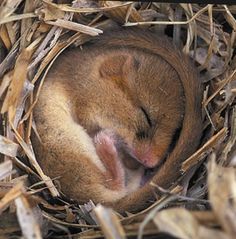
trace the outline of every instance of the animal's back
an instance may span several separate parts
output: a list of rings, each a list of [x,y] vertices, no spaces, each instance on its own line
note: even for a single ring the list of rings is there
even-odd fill
[[[41,145],[34,136],[33,141],[39,161],[46,173],[52,177],[62,176],[60,180],[63,192],[85,203],[90,198],[97,202],[113,202],[140,188],[140,183],[136,181],[143,177],[143,170],[140,170],[142,164],[151,167],[165,163],[166,158],[172,151],[177,154],[176,162],[180,162],[194,150],[198,143],[193,143],[188,150],[184,149],[181,152],[180,145],[174,144],[178,149],[173,148],[172,142],[178,131],[183,131],[179,136],[181,140],[189,134],[193,124],[185,121],[189,110],[196,123],[192,133],[197,142],[201,133],[200,126],[201,122],[199,97],[201,93],[199,83],[193,74],[189,72],[192,68],[187,59],[182,55],[169,43],[149,33],[145,35],[143,31],[121,31],[112,35],[104,36],[82,49],[72,49],[65,52],[58,58],[46,77],[39,99],[34,111],[34,115],[38,131],[42,141]],[[115,167],[124,183],[123,188],[118,190],[112,190],[113,184],[109,183],[104,175],[107,170],[113,170],[111,164],[102,159],[100,151],[98,152],[96,139],[102,132],[112,143],[108,147],[117,151],[118,158],[111,154],[111,163],[118,159],[123,168],[118,170],[119,165]],[[137,206],[143,203],[141,199],[136,200],[139,193],[135,193],[135,200],[127,198],[122,209],[122,200],[118,206],[121,210],[133,207],[132,200],[137,202]],[[182,62],[170,62],[180,56],[183,56]],[[134,182],[126,175],[134,173]],[[148,188],[146,195],[151,196],[151,190]],[[182,68],[175,64],[185,64]],[[182,141],[182,147],[187,145]],[[173,54],[174,58],[167,55]],[[171,162],[168,157],[167,163]],[[127,177],[130,181],[130,187]],[[184,79],[188,77],[194,78]]]

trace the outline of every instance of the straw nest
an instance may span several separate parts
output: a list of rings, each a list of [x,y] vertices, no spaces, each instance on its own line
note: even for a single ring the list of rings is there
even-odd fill
[[[234,49],[236,45],[236,6],[222,5],[172,4],[78,0],[79,1],[61,0],[54,1],[46,0],[2,0],[0,7],[0,106],[1,110],[0,149],[0,238],[23,236],[25,238],[85,238],[121,238],[130,237],[161,238],[164,232],[177,238],[236,238],[236,180],[235,173],[236,156],[235,152],[236,128],[236,109],[235,104],[236,82],[236,58]],[[170,192],[156,187],[161,195],[151,207],[136,214],[128,214],[124,217],[107,208],[98,205],[95,210],[92,201],[85,205],[79,205],[74,202],[60,198],[56,181],[49,178],[44,174],[36,160],[30,141],[30,135],[35,126],[31,115],[41,89],[34,89],[35,82],[40,85],[53,62],[60,53],[69,46],[78,47],[104,31],[110,31],[117,25],[151,28],[159,34],[166,34],[173,38],[173,42],[194,59],[200,72],[200,79],[204,85],[204,98],[202,104],[202,110],[204,117],[204,133],[200,148],[182,164],[182,169],[185,174],[184,183]]]

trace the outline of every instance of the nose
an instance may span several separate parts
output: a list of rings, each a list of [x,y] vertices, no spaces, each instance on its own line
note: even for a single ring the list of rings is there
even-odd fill
[[[159,158],[149,155],[146,155],[144,156],[140,159],[144,166],[148,168],[155,168],[153,167],[157,166],[158,162],[160,161]]]
[[[143,165],[148,168],[155,168],[153,167],[157,166],[161,159],[156,155],[155,155],[150,151],[152,150],[147,150],[149,151],[139,152],[134,152],[135,158]]]

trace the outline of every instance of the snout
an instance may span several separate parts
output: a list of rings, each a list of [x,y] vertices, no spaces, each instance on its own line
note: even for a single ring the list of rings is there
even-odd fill
[[[147,168],[153,168],[157,166],[158,166],[161,161],[161,157],[156,154],[154,156],[154,154],[150,149],[142,152],[136,151],[134,151],[134,155],[137,160],[143,165]]]

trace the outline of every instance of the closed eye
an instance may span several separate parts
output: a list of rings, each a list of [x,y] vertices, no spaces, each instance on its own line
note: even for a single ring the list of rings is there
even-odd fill
[[[137,138],[141,140],[142,139],[147,139],[149,136],[150,135],[146,132],[142,130],[138,131],[136,134]]]
[[[144,115],[149,126],[152,127],[153,125],[149,115],[145,109],[141,106],[140,108]]]

